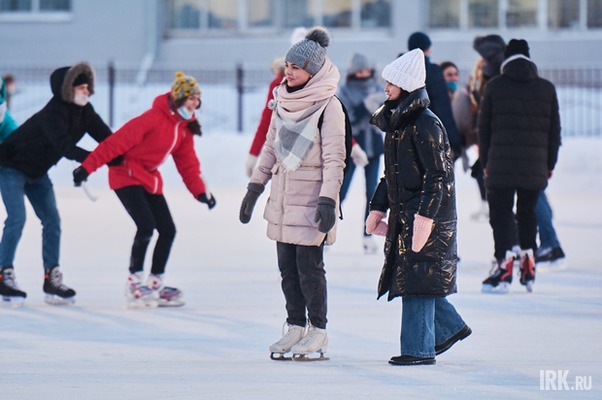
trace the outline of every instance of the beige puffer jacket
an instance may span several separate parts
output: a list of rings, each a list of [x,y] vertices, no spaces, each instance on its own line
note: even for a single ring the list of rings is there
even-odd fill
[[[315,138],[313,147],[309,151],[296,171],[287,171],[276,158],[274,147],[276,135],[275,112],[272,120],[265,145],[262,150],[259,163],[252,176],[251,182],[265,184],[271,180],[271,189],[264,213],[264,217],[268,222],[267,235],[270,239],[285,243],[310,246],[318,246],[324,241],[329,245],[336,241],[336,225],[326,234],[320,232],[315,220],[318,198],[323,195],[336,201],[338,215],[339,191],[342,183],[345,160],[345,117],[340,101],[332,97],[324,109],[321,131]]]

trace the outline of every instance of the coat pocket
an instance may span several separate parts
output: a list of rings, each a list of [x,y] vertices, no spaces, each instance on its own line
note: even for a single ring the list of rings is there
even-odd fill
[[[286,206],[302,206],[314,208],[316,207],[322,184],[322,173],[321,169],[315,168],[310,169],[300,169],[287,173],[288,177],[285,192]]]

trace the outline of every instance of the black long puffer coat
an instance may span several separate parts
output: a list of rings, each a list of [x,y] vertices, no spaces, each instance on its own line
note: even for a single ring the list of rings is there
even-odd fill
[[[457,221],[455,199],[455,186],[450,146],[445,129],[438,117],[428,109],[429,100],[425,88],[420,88],[398,102],[387,102],[374,113],[371,122],[385,132],[385,176],[380,182],[371,202],[371,210],[390,211],[388,220],[389,228],[385,242],[385,261],[379,281],[378,298],[388,292],[389,301],[398,296],[431,296],[442,297],[456,292],[457,245],[456,241]],[[434,227],[423,249],[418,254],[411,250],[414,217],[416,213],[434,220]]]
[[[557,161],[560,142],[560,122],[557,95],[552,83],[538,76],[536,65],[528,59],[518,58],[503,64],[502,74],[488,82],[482,98],[478,116],[479,138],[479,154],[482,167],[487,170],[486,187],[491,188],[518,188],[530,190],[543,190],[547,185],[549,172],[553,170]]]
[[[88,75],[90,94],[94,93],[94,75],[92,67],[88,63],[82,62],[70,67],[64,67],[56,70],[51,74],[50,81],[53,97],[45,106],[14,131],[5,141],[0,144],[0,165],[19,170],[28,176],[35,179],[43,176],[63,157],[81,162],[88,156],[88,151],[76,145],[82,138],[86,132],[99,143],[111,134],[110,128],[106,125],[90,103],[83,106],[79,106],[73,103],[73,83],[80,74]]]

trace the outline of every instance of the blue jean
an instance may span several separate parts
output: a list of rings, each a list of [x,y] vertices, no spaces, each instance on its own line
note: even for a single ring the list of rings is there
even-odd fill
[[[365,232],[365,222],[369,213],[369,205],[377,186],[380,166],[380,156],[369,158],[369,163],[364,167],[365,181],[365,198],[366,198],[363,233],[365,237],[370,235]],[[343,202],[347,194],[356,168],[355,164],[351,163],[348,168],[344,176],[344,179],[340,191],[340,201]]]
[[[52,184],[47,174],[42,177],[34,179],[28,177],[17,169],[5,167],[0,167],[0,189],[7,215],[0,245],[0,268],[13,266],[16,251],[26,220],[26,212],[24,199],[26,195],[42,225],[42,245],[43,265],[45,270],[49,270],[53,267],[59,265],[59,255],[61,231],[61,223]]]
[[[466,325],[452,304],[444,297],[402,297],[402,317],[401,354],[422,358],[435,357],[435,345],[441,345],[457,333]]]
[[[552,222],[553,214],[552,210],[544,191],[542,191],[537,201],[535,209],[540,242],[540,248],[550,248],[561,247],[558,239]]]

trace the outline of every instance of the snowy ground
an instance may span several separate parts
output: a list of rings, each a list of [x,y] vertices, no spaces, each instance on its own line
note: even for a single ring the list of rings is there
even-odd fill
[[[269,360],[268,346],[279,337],[285,316],[275,257],[275,244],[266,238],[261,201],[249,226],[238,223],[238,210],[246,183],[243,166],[251,136],[210,133],[197,141],[204,171],[219,204],[210,212],[186,192],[171,163],[165,166],[166,192],[178,230],[167,273],[167,283],[185,290],[187,305],[179,309],[133,310],[123,309],[123,289],[134,226],[114,195],[106,186],[106,169],[90,177],[89,188],[100,197],[94,204],[69,183],[73,164],[64,161],[51,171],[63,222],[62,265],[66,283],[79,291],[75,307],[51,307],[43,302],[39,223],[31,209],[15,264],[19,284],[28,294],[26,305],[20,309],[0,308],[0,357],[4,366],[0,379],[0,399],[296,399],[373,399],[377,398],[532,399],[536,398],[599,399],[602,395],[602,289],[602,278],[598,252],[602,230],[602,213],[598,207],[602,188],[602,140],[568,139],[561,148],[560,161],[548,192],[555,214],[555,224],[568,257],[569,270],[538,275],[534,293],[528,294],[516,281],[507,296],[480,294],[480,283],[489,270],[493,244],[489,224],[469,219],[479,202],[475,181],[459,171],[457,177],[459,225],[459,293],[449,298],[475,333],[438,359],[436,366],[394,367],[387,364],[389,357],[399,354],[400,301],[376,300],[376,286],[382,263],[382,255],[365,256],[361,250],[362,198],[363,178],[357,174],[344,209],[345,219],[339,224],[339,241],[325,253],[329,292],[329,361],[316,363],[277,362]],[[567,381],[554,379],[559,372]]]

